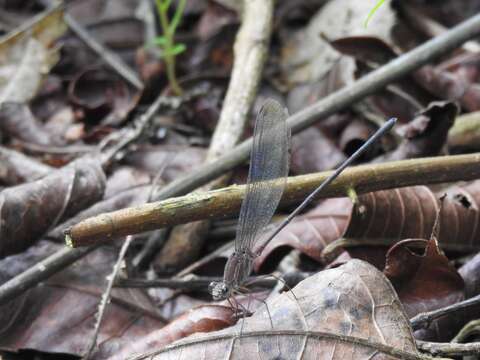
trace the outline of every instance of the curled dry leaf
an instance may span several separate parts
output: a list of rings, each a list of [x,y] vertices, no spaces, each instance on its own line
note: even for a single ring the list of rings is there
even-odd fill
[[[46,232],[60,221],[67,218],[101,199],[104,192],[106,179],[102,168],[96,159],[82,158],[36,181],[4,189],[0,194],[0,258],[24,250],[42,237]]]
[[[343,235],[343,239],[355,241],[355,246],[346,248],[353,257],[358,257],[372,261],[367,250],[363,245],[370,245],[374,244],[388,246],[400,240],[410,238],[423,239],[430,238],[440,206],[439,199],[444,193],[436,195],[428,188],[424,186],[414,186],[374,192],[359,196],[358,201],[352,210],[346,231]],[[440,246],[445,249],[466,252],[480,249],[480,226],[480,181],[476,180],[464,186],[455,186],[446,190],[447,195],[444,199],[439,221],[439,229],[437,235]],[[381,256],[375,263],[379,268],[383,268],[384,264]],[[325,250],[324,256],[334,252],[332,247]]]
[[[107,277],[110,273],[117,256],[115,249],[104,247],[91,253],[72,266],[55,275],[47,281],[23,294],[20,299],[15,299],[0,308],[0,350],[16,351],[24,349],[31,349],[44,352],[69,354],[77,356],[83,356],[89,344],[93,331],[98,304],[103,293]],[[110,357],[118,348],[142,338],[165,324],[147,296],[139,289],[113,289],[111,300],[103,320],[99,336],[99,347],[93,358],[98,360]],[[30,267],[36,262],[58,250],[63,246],[41,241],[22,254],[9,257],[0,261],[0,279],[5,280]]]
[[[457,106],[453,103],[449,102],[432,102],[426,109],[422,111],[409,123],[398,130],[404,136],[404,140],[400,143],[397,149],[376,159],[375,162],[400,160],[412,158],[431,156],[438,155],[446,142],[449,130],[452,126],[455,120],[458,110]]]
[[[7,101],[20,102],[27,102],[33,98],[37,92],[41,84],[43,77],[58,60],[58,53],[54,50],[50,49],[55,40],[63,34],[66,29],[66,26],[63,21],[63,7],[57,6],[52,9],[46,11],[33,19],[27,25],[5,37],[0,43],[0,104]]]
[[[88,122],[93,123],[100,121],[105,125],[118,125],[125,120],[127,115],[135,105],[134,96],[125,82],[117,75],[112,72],[102,68],[90,68],[76,76],[70,83],[68,92],[70,101],[78,108],[77,114]]]
[[[56,145],[52,141],[50,134],[38,120],[34,116],[27,105],[23,103],[5,102],[0,104],[0,129],[9,136],[27,143],[38,145]]]
[[[26,182],[36,180],[46,175],[52,171],[54,171],[54,169],[47,165],[26,156],[19,152],[0,146],[0,184],[12,186],[13,185],[17,185]]]
[[[152,352],[134,359],[164,359],[197,358],[199,354],[208,359],[245,359],[261,357],[291,359],[304,358],[354,360],[392,358],[372,343],[382,344],[402,351],[403,355],[416,355],[416,351],[414,339],[408,321],[401,304],[392,286],[383,274],[367,263],[355,259],[337,268],[323,271],[304,280],[293,289],[295,296],[289,291],[267,301],[268,310],[258,311],[251,317],[233,327],[204,335],[195,335],[166,347],[159,353]],[[317,332],[318,336],[313,336],[311,332]],[[358,338],[361,342],[353,342]]]
[[[121,360],[150,351],[152,349],[161,348],[175,341],[196,333],[209,332],[220,330],[233,325],[237,322],[231,307],[216,305],[203,305],[192,309],[183,314],[164,327],[154,331],[138,341],[133,343],[127,344],[112,356],[109,360]]]
[[[349,198],[336,198],[325,200],[314,208],[303,215],[297,217],[278,234],[267,246],[262,252],[255,262],[255,269],[258,273],[264,262],[272,255],[272,253],[282,247],[287,246],[293,248],[318,261],[322,261],[322,251],[329,243],[339,238],[346,228],[349,214],[351,212],[352,204]]]
[[[386,264],[383,272],[389,278],[405,308],[407,315],[411,318],[419,313],[433,310],[453,304],[464,299],[464,281],[456,269],[450,264],[448,259],[441,251],[436,240],[433,238],[429,240],[415,239],[404,240],[397,243],[390,248],[386,256]],[[429,328],[416,334],[418,338],[440,341],[446,341],[454,336],[466,319],[457,320],[447,317],[434,322]],[[412,245],[419,246],[424,253],[420,255],[408,248]]]
[[[473,83],[459,71],[452,73],[439,67],[435,67],[430,65],[426,65],[415,72],[414,75],[416,81],[426,89],[439,98],[453,101],[457,101],[465,108],[470,111],[475,111],[480,110],[480,85],[477,83]]]

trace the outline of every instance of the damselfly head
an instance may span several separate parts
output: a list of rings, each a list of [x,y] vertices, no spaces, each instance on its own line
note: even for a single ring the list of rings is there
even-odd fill
[[[225,282],[221,281],[222,282],[211,282],[208,289],[214,300],[217,301],[226,299],[228,296],[228,290],[229,290]]]

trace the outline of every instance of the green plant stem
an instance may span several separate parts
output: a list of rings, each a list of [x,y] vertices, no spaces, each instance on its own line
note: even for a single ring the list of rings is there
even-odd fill
[[[177,81],[176,77],[175,68],[175,55],[173,55],[167,51],[173,47],[173,33],[172,33],[167,15],[167,9],[164,10],[161,4],[161,0],[156,0],[156,1],[160,23],[165,39],[166,43],[164,49],[168,50],[164,52],[164,56],[166,68],[167,77],[170,85],[175,94],[178,96],[182,95],[183,92]],[[181,3],[185,1],[183,0],[179,2]],[[183,6],[180,3],[179,6]]]

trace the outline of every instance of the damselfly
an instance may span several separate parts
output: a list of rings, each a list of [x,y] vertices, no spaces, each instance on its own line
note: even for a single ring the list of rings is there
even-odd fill
[[[248,178],[246,188],[246,194],[241,207],[234,245],[234,251],[228,259],[225,267],[223,281],[210,283],[209,290],[215,300],[232,299],[234,294],[244,292],[246,282],[251,272],[253,263],[255,259],[272,239],[328,185],[334,180],[372,144],[394,126],[396,119],[389,120],[310,194],[303,202],[264,239],[260,236],[263,230],[270,221],[279,203],[285,188],[288,171],[290,132],[286,121],[288,114],[279,103],[273,100],[268,100],[262,107],[257,117],[255,126]]]

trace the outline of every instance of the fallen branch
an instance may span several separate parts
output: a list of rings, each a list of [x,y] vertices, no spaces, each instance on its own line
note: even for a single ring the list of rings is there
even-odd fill
[[[66,238],[67,244],[73,247],[95,244],[123,236],[199,220],[217,218],[234,215],[239,211],[246,187],[235,185],[229,187],[204,193],[194,193],[181,197],[166,200],[104,214],[84,220],[66,231]],[[430,184],[463,180],[472,180],[480,177],[480,153],[473,154],[416,159],[358,166],[348,169],[327,188],[321,197],[338,197],[345,196],[347,188],[353,187],[359,194],[368,192],[413,185]],[[301,200],[315,189],[332,172],[323,172],[289,178],[282,202],[285,205]]]

